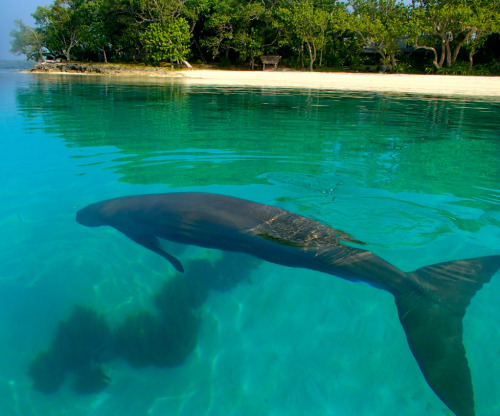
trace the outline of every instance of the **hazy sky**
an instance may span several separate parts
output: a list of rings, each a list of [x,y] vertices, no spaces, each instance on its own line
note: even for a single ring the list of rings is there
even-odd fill
[[[33,20],[30,15],[36,10],[37,6],[46,6],[52,3],[53,0],[0,0],[0,59],[25,59],[24,56],[16,56],[10,53],[10,38],[9,33],[14,27],[13,21],[20,18],[25,23],[31,25],[33,24]]]

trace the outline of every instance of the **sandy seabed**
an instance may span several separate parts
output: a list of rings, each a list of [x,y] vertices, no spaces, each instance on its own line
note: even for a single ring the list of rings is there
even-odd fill
[[[306,72],[286,71],[236,71],[214,70],[187,70],[179,72],[184,81],[191,84],[206,85],[235,86],[256,86],[294,88],[305,88],[346,91],[403,93],[445,96],[469,96],[491,98],[500,97],[500,77],[472,76],[416,75],[401,74],[339,73]]]

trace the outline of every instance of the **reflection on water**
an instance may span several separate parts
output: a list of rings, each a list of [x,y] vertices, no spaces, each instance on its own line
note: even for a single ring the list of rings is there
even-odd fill
[[[74,221],[76,210],[93,202],[117,196],[178,190],[217,192],[276,205],[340,229],[369,244],[367,248],[405,270],[453,259],[498,254],[500,221],[500,106],[494,102],[379,94],[342,93],[313,90],[187,86],[175,79],[138,79],[21,74],[0,76],[0,227],[0,310],[0,328],[4,340],[0,348],[0,414],[8,416],[121,415],[128,416],[254,414],[369,416],[374,414],[439,415],[449,413],[428,387],[409,352],[397,318],[392,298],[374,289],[302,270],[238,262],[238,276],[249,283],[230,288],[230,281],[217,281],[224,293],[213,290],[196,313],[200,316],[197,343],[180,367],[132,369],[122,360],[101,363],[90,376],[107,376],[111,381],[100,394],[77,396],[69,385],[48,397],[33,391],[27,369],[38,352],[49,346],[59,323],[68,319],[78,304],[105,315],[111,328],[119,328],[126,318],[157,309],[151,300],[174,275],[169,263],[110,230],[91,230]],[[473,375],[478,415],[491,416],[498,414],[498,316],[499,274],[475,296],[464,320],[466,349]],[[169,250],[186,263],[193,261],[200,277],[207,261],[218,266],[219,255],[201,249]]]
[[[175,186],[221,184],[246,184],[255,182],[255,177],[266,172],[286,171],[314,175],[333,174],[355,176],[359,185],[399,191],[445,193],[471,198],[495,188],[500,168],[496,162],[500,135],[496,118],[498,105],[486,102],[476,106],[464,100],[405,98],[371,94],[367,95],[285,90],[281,92],[260,88],[215,88],[189,87],[170,81],[165,85],[140,86],[107,82],[89,82],[89,77],[70,77],[70,82],[56,82],[49,76],[39,76],[16,91],[18,108],[26,118],[40,120],[46,131],[62,137],[68,146],[82,148],[81,152],[75,151],[73,156],[82,158],[78,164],[104,163],[126,182],[146,184],[163,183]],[[116,149],[116,153],[105,161],[99,157],[103,152],[109,155],[109,147]]]

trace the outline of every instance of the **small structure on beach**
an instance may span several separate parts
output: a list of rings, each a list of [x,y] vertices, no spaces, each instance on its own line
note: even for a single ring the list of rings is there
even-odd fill
[[[266,68],[266,65],[274,65],[274,69],[276,70],[278,65],[278,63],[281,58],[281,56],[269,55],[262,55],[261,54],[260,59],[263,65],[263,72]]]

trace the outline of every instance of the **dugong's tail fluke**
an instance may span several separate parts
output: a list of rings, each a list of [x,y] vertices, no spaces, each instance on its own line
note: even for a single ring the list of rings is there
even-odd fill
[[[475,293],[491,278],[500,267],[500,255],[441,263],[421,268],[409,274],[420,290],[396,294],[396,302],[400,320],[405,330],[409,345],[429,385],[447,406],[458,416],[474,416],[474,402],[471,375],[462,340],[463,329],[462,320],[466,309]]]

